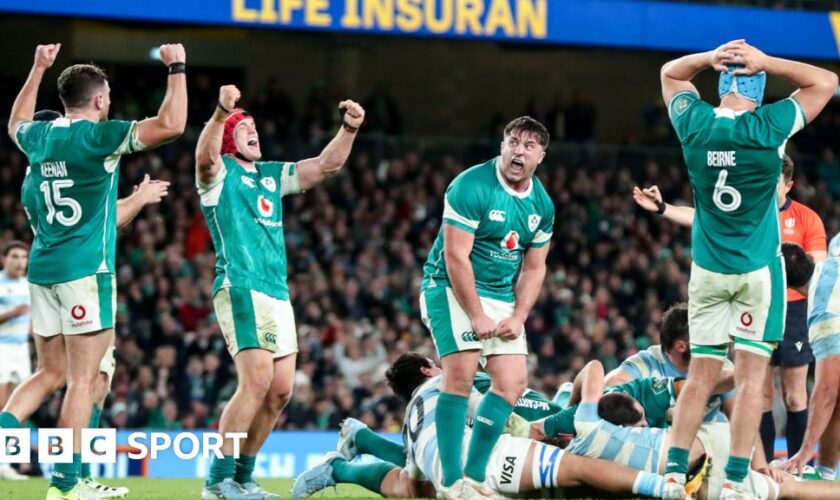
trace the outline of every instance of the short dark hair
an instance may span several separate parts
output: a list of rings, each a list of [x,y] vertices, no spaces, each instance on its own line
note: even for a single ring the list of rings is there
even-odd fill
[[[673,305],[664,312],[662,319],[662,324],[660,328],[660,342],[664,351],[669,352],[673,347],[676,341],[681,340],[688,340],[689,336],[688,321],[688,308],[686,303],[682,302]]]
[[[432,368],[431,362],[428,358],[417,353],[404,353],[395,360],[391,366],[386,372],[385,376],[389,385],[394,393],[406,402],[410,400],[415,389],[424,383],[429,378],[420,370],[423,368]]]
[[[784,153],[782,160],[782,173],[784,178],[786,182],[792,181],[794,174],[794,163],[791,157]]]
[[[504,136],[507,137],[515,133],[521,133],[536,134],[538,141],[543,148],[547,148],[549,144],[550,138],[549,132],[542,123],[528,116],[523,116],[513,120],[507,124],[504,130]]]
[[[636,400],[626,393],[618,392],[613,392],[603,395],[598,402],[598,415],[603,419],[615,425],[624,426],[633,426],[641,420],[642,415],[635,406]]]
[[[813,274],[815,268],[815,264],[813,260],[805,251],[801,246],[793,243],[782,243],[782,252],[784,257],[787,281],[788,287],[798,288],[806,285],[810,280]]]
[[[8,256],[11,251],[15,249],[21,249],[26,251],[30,250],[29,249],[28,245],[22,241],[16,240],[12,240],[3,247],[3,255],[4,257]]]
[[[92,64],[78,64],[66,68],[61,74],[58,79],[58,91],[60,99],[66,108],[81,108],[86,106],[88,101],[96,90],[107,82],[107,75],[102,69]]]
[[[45,109],[47,110],[41,110],[36,112],[33,116],[33,121],[52,121],[61,118],[63,115],[59,112],[55,110]]]

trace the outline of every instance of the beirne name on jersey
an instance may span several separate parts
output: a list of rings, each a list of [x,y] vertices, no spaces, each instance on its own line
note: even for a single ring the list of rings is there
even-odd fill
[[[509,302],[514,300],[513,281],[519,270],[525,251],[529,248],[539,248],[550,242],[554,220],[554,205],[539,179],[533,177],[529,188],[524,192],[518,192],[509,187],[502,177],[498,157],[485,163],[470,168],[456,177],[446,191],[443,219],[443,223],[474,234],[475,238],[470,258],[473,267],[477,292],[481,296]],[[444,231],[442,226],[424,266],[424,277],[421,290],[438,286],[450,286],[444,255]]]
[[[274,162],[255,162],[255,171],[246,170],[231,156],[223,156],[223,165],[214,182],[206,186],[199,186],[201,208],[208,225],[216,253],[216,279],[214,283],[214,293],[224,287],[236,286],[251,289],[281,300],[288,300],[287,263],[282,216],[282,196],[300,192],[299,177],[294,163]]]
[[[785,144],[790,137],[805,126],[805,114],[793,97],[757,108],[754,112],[736,112],[727,108],[715,108],[693,92],[685,91],[675,95],[669,105],[669,115],[681,143],[695,200],[695,217],[692,229],[692,257],[699,266],[707,270],[724,274],[744,274],[764,267],[780,254],[780,235],[776,188],[780,177]]]
[[[67,282],[100,272],[115,273],[116,237],[116,217],[119,164],[121,156],[144,149],[142,144],[134,137],[136,122],[114,120],[98,122],[61,118],[49,122],[22,121],[15,130],[15,142],[28,157],[30,165],[22,186],[21,199],[35,236],[30,254],[28,280],[33,283],[45,285]]]

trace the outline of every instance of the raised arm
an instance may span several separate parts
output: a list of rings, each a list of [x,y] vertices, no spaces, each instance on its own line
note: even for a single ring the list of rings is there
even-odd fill
[[[788,80],[799,88],[791,95],[800,105],[809,124],[819,114],[834,94],[838,86],[838,76],[834,72],[808,64],[776,57],[768,56],[758,49],[743,41],[731,50],[731,56],[724,61],[730,64],[739,64],[745,67],[734,71],[735,75],[756,73],[762,71]]]
[[[688,91],[698,93],[696,87],[690,82],[697,74],[709,67],[713,67],[716,71],[726,71],[726,67],[722,60],[733,55],[730,51],[744,40],[736,40],[722,45],[715,50],[687,55],[667,63],[661,68],[660,76],[663,100],[667,106],[673,97],[679,92]]]
[[[162,61],[169,69],[166,92],[158,112],[157,116],[140,121],[137,130],[139,142],[149,149],[173,141],[182,135],[186,127],[187,113],[187,91],[185,67],[186,57],[184,47],[180,44],[169,44],[160,46],[160,56]]]
[[[13,104],[8,123],[8,134],[17,145],[16,132],[17,126],[24,121],[31,121],[35,112],[36,103],[38,91],[44,74],[53,64],[61,47],[61,43],[56,44],[40,45],[36,47],[34,62],[29,74]]]
[[[658,213],[668,220],[682,226],[691,227],[693,223],[694,213],[694,208],[690,207],[672,205],[663,202],[661,193],[656,185],[642,189],[637,186],[634,187],[633,194],[634,201],[642,208],[648,211]]]
[[[523,330],[524,324],[530,311],[538,298],[546,273],[546,260],[549,249],[549,243],[541,247],[530,248],[526,251],[515,290],[515,307],[512,316],[501,321],[497,327],[497,335],[503,339],[512,340],[519,336]]]
[[[225,85],[220,88],[219,101],[210,120],[205,125],[199,137],[196,148],[196,175],[200,184],[209,185],[214,181],[222,166],[221,151],[225,120],[241,97],[241,93],[235,85]]]
[[[582,378],[581,391],[581,403],[597,403],[603,395],[605,378],[603,366],[599,361],[595,360],[589,362],[581,373]]]
[[[301,190],[305,191],[317,185],[326,179],[338,173],[348,158],[358,130],[364,120],[365,112],[361,105],[351,100],[344,100],[339,105],[339,109],[343,111],[343,122],[337,134],[317,157],[299,161],[297,166]]]
[[[474,270],[470,258],[474,242],[474,234],[456,227],[450,224],[444,223],[444,256],[447,272],[455,295],[459,303],[470,318],[475,334],[482,339],[494,336],[496,332],[496,323],[483,311],[476,288]]]
[[[123,229],[134,220],[141,210],[147,205],[160,202],[162,198],[168,195],[169,181],[151,180],[149,175],[146,174],[141,184],[135,187],[132,195],[117,201],[117,226],[119,230]]]

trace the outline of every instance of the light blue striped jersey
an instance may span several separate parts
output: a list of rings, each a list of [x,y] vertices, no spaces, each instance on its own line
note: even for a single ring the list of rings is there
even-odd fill
[[[833,237],[829,245],[829,257],[824,261],[817,264],[809,286],[808,321],[810,343],[816,360],[820,360],[832,355],[840,354],[840,282],[838,278],[840,271],[840,234]]]
[[[635,379],[651,377],[687,379],[687,372],[677,369],[663,350],[661,345],[654,345],[629,357],[621,363],[620,368],[629,374]],[[705,422],[724,421],[724,417],[719,410],[721,401],[734,398],[736,392],[732,390],[718,397],[713,397],[707,405]],[[724,362],[724,368],[734,372],[734,366],[727,358]]]
[[[441,468],[439,459],[435,418],[437,402],[441,392],[442,374],[430,379],[415,390],[406,410],[405,423],[403,429],[403,438],[407,453],[406,470],[411,477],[417,480],[428,480],[434,485],[440,485],[441,476]],[[471,434],[465,427],[464,437],[466,444]],[[479,392],[473,387],[472,394],[480,396]]]
[[[30,305],[29,285],[26,278],[13,279],[8,276],[5,271],[0,271],[0,315],[5,313],[23,304]],[[0,345],[27,345],[31,321],[31,313],[28,313],[12,318],[7,321],[0,323]]]
[[[646,427],[627,427],[615,425],[600,418],[597,411],[597,403],[581,403],[575,415],[575,427],[577,434],[566,450],[576,455],[613,461],[637,470],[655,472],[659,470],[660,455],[666,433],[665,429]]]

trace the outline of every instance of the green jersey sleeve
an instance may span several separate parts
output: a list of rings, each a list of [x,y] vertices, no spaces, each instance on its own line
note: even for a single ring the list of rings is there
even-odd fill
[[[109,121],[99,122],[89,129],[84,139],[87,143],[87,146],[95,153],[102,156],[120,156],[144,150],[145,148],[136,136],[137,121],[109,120]]]
[[[755,113],[755,120],[749,122],[749,135],[751,140],[755,142],[757,147],[774,148],[782,147],[789,138],[804,128],[806,124],[806,118],[804,112],[798,102],[792,97],[759,107]]]
[[[295,163],[289,163],[285,162],[281,164],[279,179],[281,197],[292,194],[296,194],[302,192],[300,185],[300,180],[297,167]]]
[[[477,191],[476,187],[469,185],[469,178],[465,175],[460,175],[451,183],[445,195],[444,206],[443,222],[463,230],[474,234],[478,227],[481,219],[482,209],[481,204],[482,196],[480,191]]]
[[[552,236],[555,217],[553,202],[544,212],[538,229],[532,241],[530,246],[534,248],[539,248],[543,247],[549,243]]]
[[[682,91],[673,96],[668,106],[669,117],[681,143],[686,143],[690,138],[692,131],[699,128],[697,123],[699,115],[703,109],[711,107],[708,103],[700,99],[699,95],[691,91]]]
[[[23,153],[28,154],[27,152],[31,147],[33,138],[39,137],[44,128],[40,127],[32,127],[38,122],[30,121],[21,121],[17,125],[13,135],[14,142]]]

